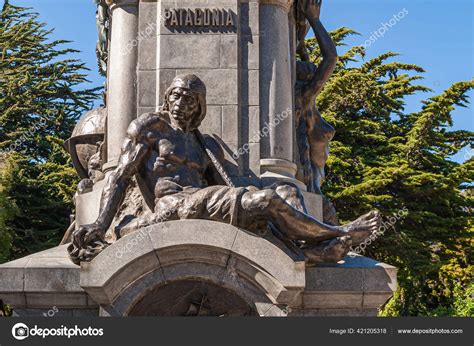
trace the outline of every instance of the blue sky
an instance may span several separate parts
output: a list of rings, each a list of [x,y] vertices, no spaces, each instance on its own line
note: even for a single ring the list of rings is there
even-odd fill
[[[383,38],[379,39],[368,47],[366,60],[388,51],[394,51],[401,54],[397,60],[420,65],[426,70],[424,84],[433,89],[434,93],[422,94],[410,97],[407,101],[407,111],[415,111],[419,109],[421,100],[441,92],[454,82],[474,78],[474,0],[324,0],[321,19],[329,31],[345,25],[359,32],[362,36],[355,36],[347,41],[349,46],[363,44],[375,30],[379,29],[384,22],[389,22],[393,15],[405,10],[406,15],[386,32]],[[97,37],[95,23],[95,6],[93,0],[10,0],[11,4],[34,8],[40,15],[40,19],[48,24],[49,28],[56,28],[52,38],[59,38],[73,41],[71,47],[82,51],[77,56],[91,69],[89,79],[96,85],[100,85],[104,82],[97,72],[95,50],[95,45]],[[474,108],[458,109],[454,112],[454,128],[474,130]],[[459,153],[454,159],[461,161],[465,153]],[[474,97],[472,91],[469,96]]]

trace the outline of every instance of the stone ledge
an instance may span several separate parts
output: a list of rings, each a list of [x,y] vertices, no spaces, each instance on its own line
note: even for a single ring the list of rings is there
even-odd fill
[[[376,315],[377,309],[381,306],[390,298],[397,287],[397,269],[390,265],[376,261],[372,259],[358,255],[351,255],[336,264],[326,264],[306,269],[306,287],[302,294],[301,305],[292,315],[315,316],[327,314],[331,316],[357,316]]]
[[[397,268],[362,256],[349,257],[337,264],[326,264],[305,269],[301,262],[292,262],[281,250],[271,244],[265,244],[275,250],[270,253],[257,251],[267,240],[249,234],[229,225],[200,220],[174,222],[187,231],[180,235],[172,233],[174,227],[164,228],[164,233],[153,237],[153,242],[149,234],[140,240],[139,233],[132,234],[124,241],[136,239],[146,251],[133,251],[121,254],[124,261],[133,261],[134,254],[140,258],[151,252],[145,262],[148,263],[146,270],[156,270],[167,261],[180,262],[182,256],[177,254],[170,257],[166,255],[174,247],[186,243],[195,244],[190,247],[199,252],[201,260],[213,260],[215,270],[219,265],[225,275],[224,259],[232,273],[236,271],[261,287],[265,287],[272,296],[278,298],[278,302],[290,305],[291,311],[290,316],[376,316],[378,308],[390,298],[397,286]],[[92,298],[94,289],[89,287],[91,296],[81,288],[79,280],[80,268],[70,262],[66,249],[67,244],[0,265],[0,299],[13,306],[20,316],[41,316],[54,306],[73,317],[84,314],[93,315],[98,305]],[[119,259],[115,256],[117,248],[110,246],[109,256],[101,254],[104,261],[100,260],[110,271],[103,268],[99,271],[94,271],[94,284],[98,286],[105,284],[107,275],[115,276],[115,265],[121,266]],[[127,281],[132,281],[139,275],[127,269],[116,274],[117,282],[110,287],[112,292],[116,293],[122,290]],[[176,270],[187,271],[185,263],[166,263],[171,265],[157,274],[173,279]],[[222,257],[211,259],[202,252],[213,248],[220,251],[213,253]],[[270,311],[274,303],[262,301],[261,311]],[[289,290],[283,290],[278,281],[290,286],[300,286]],[[217,232],[208,232],[209,224],[218,225]],[[223,282],[232,281],[233,277],[228,275],[223,277]],[[298,273],[297,277],[287,276],[285,272]],[[233,229],[230,233],[224,230],[228,228]],[[91,265],[84,263],[86,267]]]
[[[83,289],[79,285],[80,267],[72,263],[68,257],[66,244],[13,261],[0,265],[0,297],[5,303],[10,304],[19,309],[31,309],[42,308],[49,309],[55,306],[74,308],[90,308],[98,305],[91,300]]]

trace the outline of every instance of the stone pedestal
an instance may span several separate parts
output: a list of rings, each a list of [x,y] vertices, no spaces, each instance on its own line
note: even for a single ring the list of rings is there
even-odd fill
[[[201,306],[200,315],[299,316],[364,316],[375,315],[378,309],[392,294],[396,287],[396,271],[394,267],[359,256],[348,257],[341,263],[310,268],[270,237],[264,238],[225,224],[201,220],[184,220],[164,223],[146,228],[122,238],[104,251],[90,263],[82,263],[81,267],[72,264],[67,257],[65,245],[20,259],[0,266],[0,299],[14,307],[16,316],[42,316],[57,310],[54,314],[69,316],[99,315],[104,316],[173,315],[197,315],[196,306]]]
[[[306,268],[306,285],[301,297],[300,306],[295,306],[289,316],[376,316],[380,307],[390,298],[397,287],[397,271],[395,267],[358,255],[352,255],[337,264],[327,264],[316,267]]]

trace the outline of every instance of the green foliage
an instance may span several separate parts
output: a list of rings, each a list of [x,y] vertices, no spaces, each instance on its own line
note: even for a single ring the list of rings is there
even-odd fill
[[[5,4],[4,8],[0,15],[0,150],[4,164],[0,167],[2,179],[0,189],[0,203],[2,211],[0,215],[0,261],[18,257],[56,245],[67,227],[72,206],[72,198],[77,177],[71,166],[68,155],[61,145],[62,141],[69,137],[76,122],[85,111],[91,108],[93,100],[98,98],[99,88],[85,89],[87,68],[77,60],[64,58],[78,51],[62,47],[67,41],[60,40],[52,41],[48,39],[52,31],[45,29],[45,24],[38,22],[36,14],[30,13],[28,9]],[[13,242],[9,256],[4,248],[11,240]],[[16,205],[15,210],[3,207]]]
[[[470,317],[474,316],[474,283],[470,283],[466,290],[462,286],[458,285],[455,290],[454,294],[455,298],[454,305],[454,311],[453,315],[461,317]]]
[[[14,218],[17,209],[13,202],[9,197],[8,193],[11,189],[11,174],[12,170],[9,162],[4,161],[4,157],[0,156],[0,263],[6,261],[10,254],[10,250],[13,236],[13,232],[8,225],[10,221]]]
[[[1,299],[0,300],[0,317],[11,317],[13,313],[13,310],[11,305],[6,304],[5,305]]]
[[[348,221],[373,208],[379,209],[386,218],[396,215],[406,208],[408,212],[396,218],[395,224],[369,248],[365,254],[398,267],[399,290],[383,311],[383,315],[430,315],[436,310],[451,314],[472,313],[469,307],[460,307],[461,298],[474,278],[473,253],[473,222],[474,200],[470,184],[474,179],[474,158],[466,154],[467,161],[461,164],[452,161],[450,157],[473,144],[474,132],[451,130],[452,122],[451,112],[457,107],[468,106],[467,92],[474,88],[474,80],[455,83],[442,93],[423,102],[417,113],[405,113],[405,99],[415,93],[431,91],[428,87],[418,84],[424,71],[418,66],[394,61],[398,54],[390,52],[369,60],[364,60],[365,52],[363,47],[353,47],[340,57],[336,70],[316,101],[324,117],[335,126],[337,133],[331,145],[331,155],[328,161],[326,182],[323,187],[324,193],[333,200],[341,220]],[[357,33],[345,27],[331,33],[338,46],[344,45],[344,38]],[[310,58],[318,64],[321,58],[315,39],[309,39],[307,44],[312,50]]]
[[[474,316],[474,283],[470,283],[466,288],[457,283],[453,292],[453,304],[450,306],[439,306],[430,312],[430,316],[442,317],[447,316],[466,317],[470,317]]]

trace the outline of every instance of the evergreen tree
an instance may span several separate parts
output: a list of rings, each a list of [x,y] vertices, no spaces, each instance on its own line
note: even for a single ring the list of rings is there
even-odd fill
[[[10,167],[6,167],[7,163],[0,161],[0,263],[6,261],[9,255],[12,239],[12,231],[9,227],[8,224],[15,214],[15,207],[9,199],[8,194],[11,188],[8,183],[11,179],[11,177],[7,175],[11,173]]]
[[[427,87],[417,84],[422,77],[423,69],[419,66],[393,61],[397,54],[390,52],[366,61],[364,47],[353,47],[340,57],[337,69],[317,100],[317,104],[324,117],[336,128],[337,133],[331,145],[331,153],[327,169],[327,178],[323,190],[333,201],[342,221],[348,221],[373,208],[379,209],[384,216],[384,234],[368,247],[355,249],[363,254],[391,264],[398,268],[399,289],[394,298],[385,306],[384,315],[431,315],[456,314],[455,299],[463,294],[474,278],[473,253],[474,240],[472,183],[474,179],[474,158],[466,154],[466,162],[458,163],[451,160],[451,156],[473,145],[474,133],[469,131],[453,131],[451,113],[455,108],[468,106],[467,92],[474,87],[474,80],[455,83],[441,94],[424,101],[417,113],[405,113],[405,98],[415,93],[431,91]],[[356,32],[342,27],[331,34],[338,46],[344,45],[344,39]],[[321,57],[315,38],[308,40],[312,58],[317,64]]]
[[[57,244],[69,223],[69,216],[72,205],[71,201],[77,176],[70,163],[68,155],[62,147],[63,140],[69,137],[76,122],[84,111],[91,108],[93,100],[98,97],[99,88],[89,89],[83,87],[87,82],[85,65],[77,60],[67,58],[78,51],[62,47],[69,41],[48,39],[53,30],[45,30],[45,24],[38,22],[38,16],[27,9],[5,3],[3,10],[0,15],[0,160],[2,169],[0,195],[0,243],[8,243],[11,236],[13,244],[9,258],[14,258],[32,253]],[[1,250],[0,260],[5,260],[7,256],[0,244]]]

